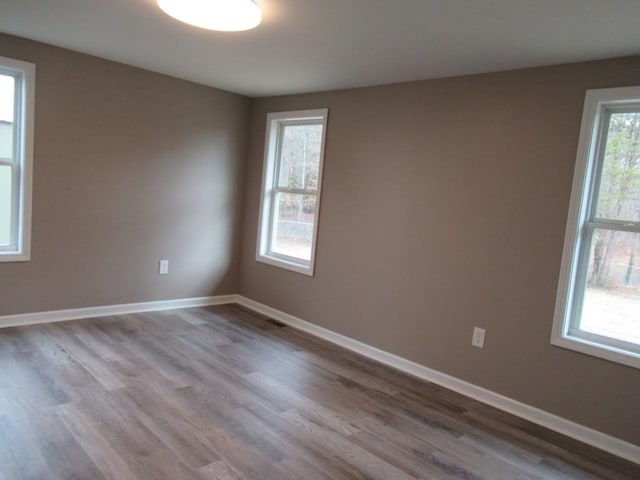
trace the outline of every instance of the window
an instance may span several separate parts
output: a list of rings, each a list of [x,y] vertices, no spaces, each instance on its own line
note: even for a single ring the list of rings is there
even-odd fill
[[[589,90],[586,96],[559,284],[552,340],[553,344],[640,368],[640,87]]]
[[[260,218],[256,260],[308,275],[313,275],[320,198],[326,124],[328,111],[324,109],[303,111],[274,113],[268,114]]]
[[[30,259],[30,228],[31,206],[32,161],[35,65],[3,57],[0,57],[0,262],[23,261]]]

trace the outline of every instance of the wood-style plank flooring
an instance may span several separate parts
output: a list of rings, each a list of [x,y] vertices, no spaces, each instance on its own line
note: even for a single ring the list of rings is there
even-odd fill
[[[112,317],[0,330],[0,480],[39,479],[119,480],[338,479],[605,479],[619,480],[640,478],[640,468],[437,386],[416,379],[238,307],[224,306]]]

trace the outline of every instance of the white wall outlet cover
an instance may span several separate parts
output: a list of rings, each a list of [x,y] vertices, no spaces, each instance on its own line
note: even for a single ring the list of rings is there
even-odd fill
[[[160,260],[159,265],[159,274],[163,275],[168,274],[169,270],[169,260]]]
[[[479,348],[483,348],[484,346],[485,337],[486,333],[486,330],[475,326],[472,339],[472,345]]]

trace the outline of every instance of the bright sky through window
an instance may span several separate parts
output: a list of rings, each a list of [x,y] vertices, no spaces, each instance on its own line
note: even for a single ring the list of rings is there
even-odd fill
[[[5,75],[0,75],[0,121],[6,121],[10,122],[13,121],[14,101],[14,81],[13,77]]]

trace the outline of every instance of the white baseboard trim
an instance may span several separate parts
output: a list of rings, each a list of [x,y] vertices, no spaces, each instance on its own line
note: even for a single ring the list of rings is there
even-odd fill
[[[183,308],[219,305],[238,302],[238,295],[229,295],[165,300],[125,304],[91,307],[10,315],[0,316],[0,328],[40,324],[99,317],[176,309]]]
[[[422,379],[439,385],[534,423],[640,465],[640,446],[632,444],[507,397],[454,377],[432,369],[316,325],[238,294],[236,300],[238,304],[279,321],[285,324],[323,339]]]

